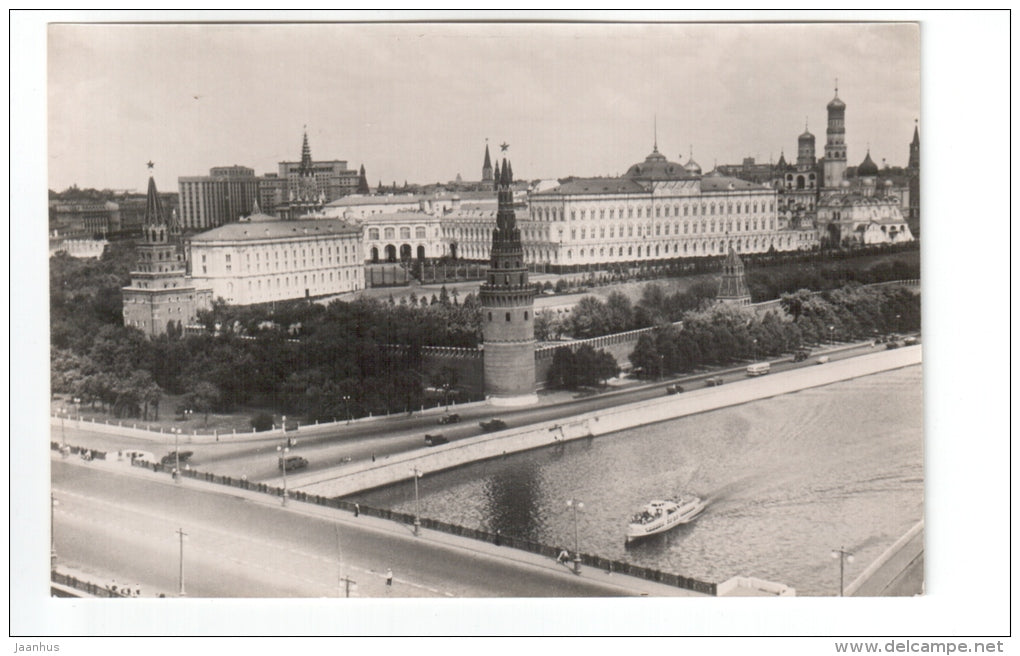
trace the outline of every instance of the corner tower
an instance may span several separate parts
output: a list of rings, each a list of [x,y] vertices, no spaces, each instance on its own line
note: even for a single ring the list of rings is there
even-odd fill
[[[131,285],[122,289],[124,325],[138,328],[150,337],[160,336],[172,330],[180,334],[185,326],[193,320],[199,301],[194,287],[187,276],[180,241],[180,229],[175,219],[166,219],[153,177],[149,176],[147,198],[142,230],[142,240],[137,247],[138,260],[135,269],[131,273]],[[154,165],[150,161],[147,166],[152,169]]]
[[[838,84],[833,99],[827,106],[828,120],[826,133],[827,139],[825,150],[823,169],[823,183],[825,188],[839,188],[844,179],[847,166],[845,135],[845,115],[846,105],[838,96]]]
[[[534,289],[529,283],[527,269],[524,262],[520,231],[516,226],[512,187],[512,167],[504,158],[497,183],[498,195],[498,208],[495,228],[492,235],[491,261],[486,280],[481,286],[479,296],[482,308],[484,389],[492,404],[505,406],[524,405],[538,402],[535,390]]]

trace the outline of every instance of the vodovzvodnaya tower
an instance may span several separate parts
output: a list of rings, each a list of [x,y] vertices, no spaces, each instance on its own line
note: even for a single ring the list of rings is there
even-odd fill
[[[498,166],[498,210],[492,238],[491,259],[486,281],[481,286],[479,295],[483,314],[483,361],[485,394],[493,405],[524,405],[537,402],[535,390],[534,289],[529,283],[527,269],[524,262],[520,231],[516,226],[512,187],[512,166],[503,158],[502,166]]]

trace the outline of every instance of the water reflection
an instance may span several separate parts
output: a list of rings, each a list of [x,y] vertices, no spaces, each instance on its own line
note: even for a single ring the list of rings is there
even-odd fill
[[[573,519],[565,503],[570,497],[585,501],[577,517],[580,550],[718,583],[736,575],[753,575],[793,585],[800,594],[836,594],[839,572],[829,555],[833,546],[844,545],[857,556],[845,573],[848,583],[923,516],[923,440],[920,367],[916,366],[635,429],[600,438],[572,442],[426,476],[422,483],[422,512],[426,516],[461,525],[494,530],[552,545],[573,543]],[[694,522],[626,549],[624,531],[628,518],[651,499],[692,494],[708,499],[706,511]],[[361,502],[413,513],[413,496],[399,486],[361,496]]]

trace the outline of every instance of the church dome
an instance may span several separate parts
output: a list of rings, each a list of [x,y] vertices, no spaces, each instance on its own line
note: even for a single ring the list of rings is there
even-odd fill
[[[828,103],[827,108],[829,110],[841,110],[846,108],[845,103],[840,99],[839,99],[838,94]]]
[[[798,142],[808,142],[808,141],[812,142],[815,140],[815,136],[811,133],[805,129],[805,132],[798,137]]]
[[[692,157],[683,167],[686,172],[690,175],[701,175],[702,171],[701,167],[697,163]]]
[[[624,177],[656,180],[681,178],[685,176],[684,167],[678,163],[668,161],[666,157],[659,152],[656,146],[643,162],[632,165],[628,170]]]
[[[874,177],[878,175],[878,168],[877,166],[870,157],[870,151],[867,152],[865,160],[857,167],[857,175],[860,177]]]

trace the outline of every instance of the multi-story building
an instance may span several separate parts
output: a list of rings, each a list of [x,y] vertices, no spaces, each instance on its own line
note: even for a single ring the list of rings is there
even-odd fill
[[[347,168],[347,162],[343,160],[317,161],[312,160],[307,134],[303,136],[301,160],[279,162],[278,174],[273,177],[267,176],[262,183],[273,192],[262,194],[262,200],[267,203],[263,209],[285,219],[297,218],[320,210],[328,203],[344,196],[357,193],[362,176],[362,171]]]
[[[442,218],[437,215],[424,212],[395,212],[391,213],[370,215],[358,221],[363,231],[363,244],[364,262],[371,263],[406,261],[412,259],[420,259],[439,258],[446,254],[443,241]]]
[[[191,237],[188,246],[191,279],[197,287],[211,290],[212,297],[223,298],[227,303],[242,305],[282,300],[325,296],[364,289],[364,252],[361,227],[338,219],[306,219],[282,220],[261,213],[257,210],[243,221],[224,225]]]
[[[788,251],[806,247],[798,231],[778,226],[777,191],[769,183],[758,184],[713,172],[702,176],[700,167],[692,159],[685,165],[668,161],[655,147],[644,162],[632,166],[622,178],[569,179],[550,190],[532,194],[529,200],[530,219],[521,226],[526,261],[548,265],[549,270],[565,272],[586,268],[661,262],[680,258],[724,255],[731,246],[738,252]]]
[[[84,202],[69,201],[50,201],[49,212],[49,230],[51,235],[72,239],[97,239],[102,238],[121,229],[120,207],[117,203],[110,201]]]
[[[208,305],[210,299],[207,292],[196,290],[186,274],[185,262],[181,248],[179,225],[164,213],[154,181],[150,175],[148,184],[147,203],[142,230],[143,241],[137,246],[138,260],[136,269],[131,272],[131,285],[122,289],[124,322],[126,326],[136,327],[150,337],[163,335],[172,327],[179,331],[194,320],[197,310]]]
[[[237,221],[242,217],[251,213],[259,194],[259,181],[252,168],[236,165],[211,168],[208,176],[179,177],[180,221],[184,230],[202,230]]]

